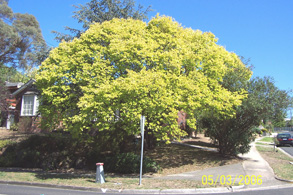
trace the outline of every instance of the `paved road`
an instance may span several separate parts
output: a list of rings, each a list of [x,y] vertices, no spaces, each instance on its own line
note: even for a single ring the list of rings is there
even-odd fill
[[[293,187],[289,187],[289,188],[270,189],[257,190],[251,191],[246,191],[248,190],[238,192],[234,192],[233,195],[291,195],[292,193]]]
[[[58,189],[52,188],[38,187],[30,186],[14,185],[0,184],[0,195],[77,195],[81,194],[88,195],[95,195],[102,194],[104,193],[92,192],[85,191],[71,190]]]
[[[292,147],[286,146],[288,147],[279,147],[281,148],[286,152],[292,156],[293,156],[293,147]]]
[[[104,193],[98,192],[79,191],[77,190],[68,190],[49,188],[38,187],[28,186],[14,185],[0,184],[0,195],[78,195],[82,194],[83,195],[99,195],[104,194]],[[273,188],[267,188],[256,190],[240,190],[232,193],[232,194],[239,195],[276,195],[274,194],[281,195],[291,195],[293,190],[293,186],[292,185],[284,187],[271,189]],[[231,192],[223,193],[207,193],[201,192],[199,193],[193,193],[196,194],[207,194],[218,195],[231,194]],[[178,191],[178,193],[174,192],[166,193],[166,192],[162,194],[185,194],[184,191]],[[117,195],[117,193],[113,193],[112,192],[113,195]],[[123,195],[127,195],[127,193],[122,193]],[[133,193],[132,191],[131,195],[135,194],[135,192]],[[106,193],[106,194],[110,195],[112,193],[110,193]]]

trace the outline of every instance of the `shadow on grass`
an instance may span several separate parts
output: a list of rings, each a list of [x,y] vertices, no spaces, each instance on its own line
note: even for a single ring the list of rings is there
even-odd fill
[[[192,145],[196,145],[206,147],[210,147],[214,148],[217,146],[215,145],[214,144],[205,142],[192,140],[193,141],[185,141],[184,143]]]
[[[48,173],[44,172],[42,173],[38,173],[36,174],[36,178],[43,180],[54,179],[63,179],[67,180],[76,179],[84,179],[93,180],[94,182],[95,176],[96,175],[90,174],[76,174],[60,173]]]
[[[0,140],[10,140],[25,139],[27,138],[32,135],[30,134],[23,133],[18,135],[15,134],[8,136],[1,137]]]
[[[152,151],[147,151],[146,155],[156,161],[160,166],[163,169],[177,168],[186,165],[194,165],[198,167],[202,166],[209,167],[218,166],[222,166],[230,163],[231,160],[236,160],[236,158],[234,157],[224,157],[219,154],[219,153],[211,151],[204,151],[200,149],[192,148],[184,146],[178,145],[168,144],[170,145],[164,145],[157,148]]]
[[[160,166],[163,170],[174,169],[178,169],[180,172],[180,168],[186,165],[191,165],[194,170],[201,169],[224,165],[231,164],[232,161],[239,162],[239,158],[231,157],[222,157],[219,153],[211,151],[205,151],[200,149],[187,147],[185,146],[170,144],[164,144],[152,150],[145,152],[145,156],[149,157],[156,161]],[[52,179],[76,179],[80,178],[87,179],[90,181],[95,182],[95,175],[94,171],[89,174],[67,173],[55,173],[37,172],[36,177],[43,180]],[[139,174],[125,174],[127,175],[119,174],[112,174],[106,172],[106,178],[112,179],[115,178],[137,178]],[[181,171],[184,172],[183,168]]]
[[[92,183],[96,183],[96,176],[94,173],[88,174],[80,174],[58,173],[48,173],[42,172],[44,173],[38,173],[34,176],[37,178],[41,180],[57,179],[64,180],[78,179],[82,179],[88,182]],[[122,179],[124,178],[129,179],[138,179],[139,177],[139,175],[131,174],[124,174],[126,175],[120,174],[114,174],[110,173],[105,175],[105,180]],[[144,178],[146,178],[145,176]]]

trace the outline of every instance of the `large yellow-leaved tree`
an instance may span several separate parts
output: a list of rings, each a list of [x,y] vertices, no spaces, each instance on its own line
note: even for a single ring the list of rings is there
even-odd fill
[[[183,111],[188,114],[188,125],[192,128],[196,128],[196,114],[212,110],[214,114],[228,117],[233,115],[236,106],[240,105],[242,100],[246,97],[246,92],[241,90],[235,91],[230,91],[222,85],[223,79],[235,72],[240,72],[245,81],[252,75],[235,53],[228,52],[225,48],[217,44],[217,40],[212,33],[183,27],[170,17],[157,15],[147,23],[139,20],[129,19],[116,19],[91,26],[81,37],[70,42],[63,42],[51,52],[49,56],[40,67],[39,73],[36,78],[38,87],[42,93],[40,110],[43,118],[43,127],[53,128],[59,121],[63,121],[64,128],[77,134],[86,130],[109,131],[116,131],[123,132],[128,135],[134,135],[140,133],[139,120],[141,115],[146,115],[146,126],[147,134],[151,134],[158,140],[168,140],[187,134],[178,127],[177,120],[178,112]]]

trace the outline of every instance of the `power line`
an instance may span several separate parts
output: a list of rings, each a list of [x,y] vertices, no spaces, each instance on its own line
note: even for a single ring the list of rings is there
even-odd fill
[[[47,44],[48,45],[49,45],[54,48],[57,47],[55,46],[51,43],[47,41],[44,39]]]

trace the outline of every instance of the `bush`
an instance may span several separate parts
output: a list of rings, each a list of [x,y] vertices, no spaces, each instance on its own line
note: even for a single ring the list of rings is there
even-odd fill
[[[3,167],[7,167],[14,166],[14,165],[16,161],[16,144],[12,144],[10,145],[6,148],[4,153],[0,156],[0,166]],[[4,147],[6,147],[5,145]]]
[[[9,145],[13,144],[14,142],[10,140],[1,140],[0,138],[0,151],[4,148],[8,146]]]
[[[14,131],[18,131],[19,129],[19,127],[17,123],[13,123],[10,127],[10,129]]]
[[[262,130],[258,127],[253,127],[252,130],[254,133],[261,135],[262,134]]]
[[[130,173],[139,173],[140,169],[140,159],[141,159],[140,155],[139,155],[132,153],[122,153],[111,157],[107,157],[105,160],[105,171],[125,174]],[[160,170],[159,166],[156,162],[151,159],[147,157],[144,157],[143,162],[143,171],[144,173],[149,172],[156,172]]]
[[[59,136],[49,135],[43,136],[37,135],[33,135],[27,139],[17,144],[11,145],[7,148],[0,158],[0,166],[13,166],[29,168],[42,168],[48,170],[73,167],[74,161],[76,157],[79,150],[76,146],[76,140],[71,139],[65,136]]]
[[[12,144],[7,147],[5,151],[0,157],[0,166],[7,167],[41,168],[45,170],[67,169],[71,168],[88,169],[94,169],[98,160],[105,163],[105,169],[107,172],[120,173],[138,173],[140,165],[140,156],[133,153],[123,153],[114,155],[112,154],[101,154],[100,147],[100,143],[93,141],[93,142],[80,139],[75,139],[68,135],[51,134],[43,136],[39,135],[34,135],[23,141],[17,144]],[[159,166],[154,161],[147,157],[144,157],[143,168],[144,172],[155,172],[159,170]]]

